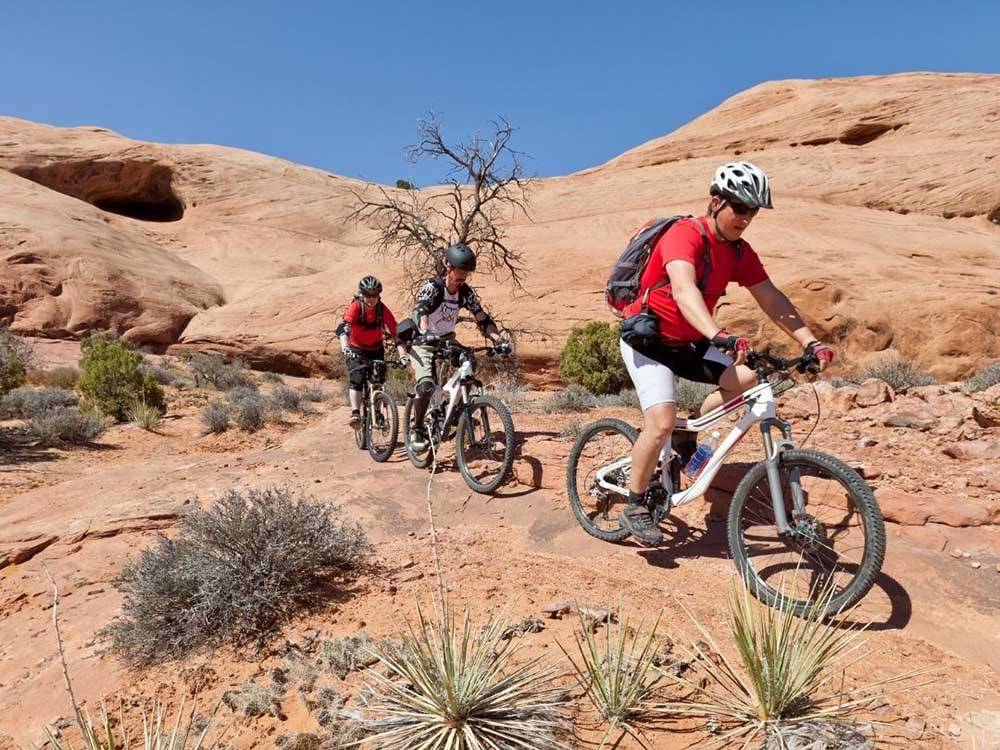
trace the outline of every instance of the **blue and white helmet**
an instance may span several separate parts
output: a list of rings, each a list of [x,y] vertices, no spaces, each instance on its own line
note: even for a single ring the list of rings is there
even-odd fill
[[[746,162],[731,162],[718,167],[710,187],[710,194],[717,194],[740,202],[753,207],[773,209],[768,178],[764,171],[752,163]]]

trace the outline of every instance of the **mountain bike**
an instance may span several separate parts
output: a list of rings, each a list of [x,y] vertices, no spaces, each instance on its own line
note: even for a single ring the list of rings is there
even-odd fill
[[[362,390],[361,411],[361,422],[355,429],[355,441],[358,448],[362,450],[367,449],[372,459],[378,462],[385,462],[394,453],[398,439],[398,411],[396,402],[384,388],[388,368],[403,368],[403,364],[397,361],[378,359],[366,360],[367,370]]]
[[[455,435],[456,463],[467,485],[477,493],[491,494],[509,478],[513,464],[515,443],[513,422],[509,411],[502,401],[483,392],[483,384],[475,376],[476,365],[475,354],[484,352],[488,356],[507,356],[509,348],[496,346],[466,347],[449,337],[435,341],[432,367],[437,385],[424,418],[424,423],[430,442],[426,449],[419,451],[412,445],[410,437],[414,423],[413,407],[414,395],[409,393],[404,409],[404,445],[410,461],[419,469],[431,465],[438,447]],[[452,375],[442,384],[441,370],[448,365],[454,369]]]
[[[820,596],[826,603],[826,613],[838,612],[857,603],[870,589],[883,564],[886,541],[884,521],[873,492],[857,472],[839,459],[817,451],[795,448],[790,423],[776,417],[775,388],[790,381],[791,368],[804,372],[809,364],[802,358],[787,360],[765,353],[750,352],[746,364],[757,372],[758,384],[731,401],[698,418],[677,419],[670,444],[664,447],[645,499],[657,525],[675,508],[704,495],[729,453],[756,423],[760,426],[765,458],[752,466],[734,490],[727,518],[728,547],[742,578],[756,597],[772,607],[791,607],[799,616],[813,611]],[[639,431],[619,419],[601,419],[585,427],[571,450],[568,463],[568,493],[573,514],[588,533],[604,541],[621,542],[630,535],[619,523],[619,513],[627,501],[632,448]],[[681,490],[681,469],[696,449],[696,433],[718,426],[730,415],[745,408],[746,412],[721,442],[690,486]]]

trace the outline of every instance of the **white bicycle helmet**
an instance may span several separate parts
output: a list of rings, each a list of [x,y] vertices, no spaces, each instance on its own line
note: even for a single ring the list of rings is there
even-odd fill
[[[710,193],[741,202],[749,206],[773,209],[767,174],[757,166],[748,162],[733,162],[722,165],[718,168],[710,187]]]

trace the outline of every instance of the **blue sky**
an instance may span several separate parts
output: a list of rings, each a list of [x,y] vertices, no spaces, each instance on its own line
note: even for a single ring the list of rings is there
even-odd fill
[[[1000,72],[1000,2],[842,1],[836,3],[744,2],[479,2],[317,2],[71,2],[5,0],[0,18],[0,113],[60,125],[99,124],[140,140],[226,144],[271,154],[345,175],[386,182],[402,177],[424,186],[441,178],[440,167],[406,163],[401,148],[414,140],[416,120],[430,109],[440,113],[448,136],[463,137],[501,113],[519,129],[514,145],[529,155],[528,171],[541,176],[564,174],[600,163],[648,139],[663,135],[749,86],[773,79],[831,77],[911,71]]]

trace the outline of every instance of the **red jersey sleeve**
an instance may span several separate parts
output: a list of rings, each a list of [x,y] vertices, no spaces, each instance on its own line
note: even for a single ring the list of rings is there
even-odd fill
[[[769,277],[760,260],[758,255],[748,243],[744,243],[742,254],[738,263],[734,280],[740,285],[744,287],[751,287],[768,279]]]
[[[383,325],[393,340],[395,341],[397,337],[397,322],[394,316],[387,306],[383,305]]]
[[[664,270],[669,261],[680,260],[689,262],[697,268],[702,256],[703,241],[702,236],[697,227],[690,220],[681,220],[674,223],[666,233],[660,238],[654,251],[659,253]]]

